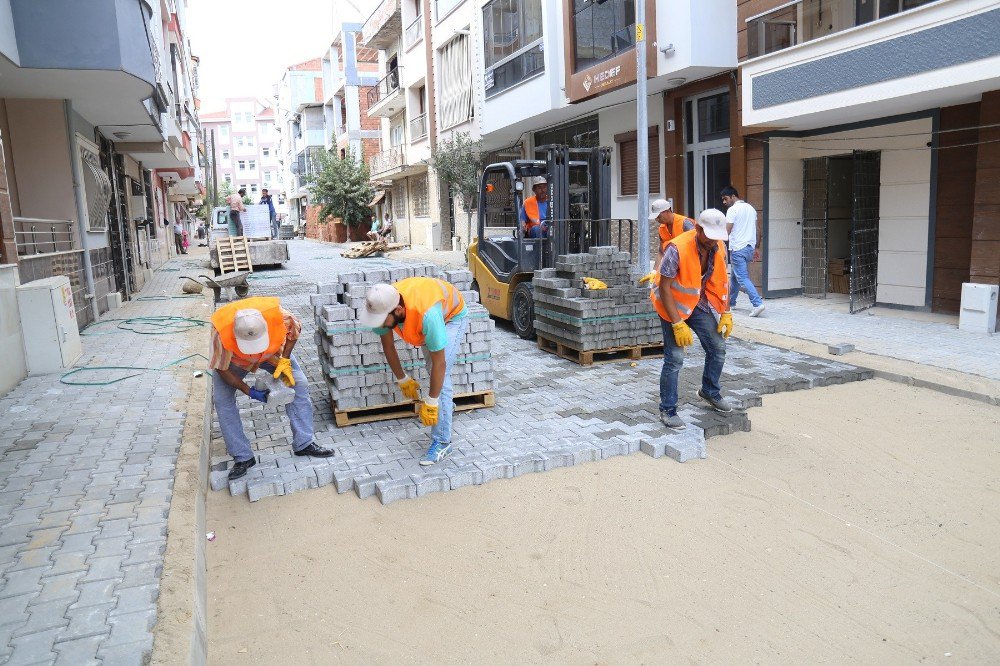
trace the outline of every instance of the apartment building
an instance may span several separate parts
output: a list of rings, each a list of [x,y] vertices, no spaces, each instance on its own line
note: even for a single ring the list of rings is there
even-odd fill
[[[280,195],[281,169],[278,151],[279,136],[274,108],[262,100],[252,97],[225,99],[225,110],[201,113],[201,120],[209,142],[210,149],[214,149],[214,163],[219,184],[229,183],[234,191],[245,188],[248,196],[256,202],[260,199],[262,189],[268,189],[280,214],[288,212],[282,208],[286,204]]]
[[[1000,171],[1000,46],[1000,5],[989,0],[812,0],[759,2],[739,1],[740,103],[746,141],[746,182],[750,200],[759,207],[764,253],[762,278],[765,296],[793,294],[844,299],[855,312],[875,305],[957,312],[962,282],[1000,283],[1000,207],[996,182]],[[849,285],[835,288],[830,265],[849,267]]]
[[[282,195],[288,206],[288,219],[297,228],[306,222],[308,209],[308,179],[315,165],[314,157],[317,152],[326,149],[327,139],[324,105],[322,58],[318,57],[288,67],[275,88],[276,112],[276,126],[279,133],[278,149],[281,177]]]
[[[378,81],[378,51],[360,46],[362,24],[358,22],[345,22],[338,25],[330,47],[322,59],[325,135],[327,150],[342,157],[349,151],[359,159],[367,163],[370,158],[378,152],[381,133],[381,124],[379,120],[368,115],[368,94]]]
[[[190,207],[198,205],[203,194],[197,96],[197,58],[192,55],[185,31],[185,2],[181,0],[95,3],[40,3],[36,0],[0,0],[0,265],[4,307],[9,308],[17,284],[62,275],[69,277],[75,321],[83,329],[121,299],[127,299],[142,288],[153,270],[173,254],[172,224],[179,221],[190,229]],[[0,386],[9,387],[23,377],[24,365],[16,361],[17,317],[5,318],[3,371]],[[32,322],[25,321],[23,335],[32,335]]]
[[[447,183],[440,183],[429,161],[437,143],[463,131],[478,139],[480,131],[481,96],[475,92],[482,87],[483,73],[472,66],[482,23],[477,22],[480,4],[471,0],[384,0],[364,24],[361,40],[366,47],[379,50],[380,79],[369,95],[368,116],[381,119],[382,127],[380,152],[369,160],[371,175],[377,187],[376,216],[392,218],[397,241],[437,249],[466,248],[473,235],[464,213],[449,194]]]

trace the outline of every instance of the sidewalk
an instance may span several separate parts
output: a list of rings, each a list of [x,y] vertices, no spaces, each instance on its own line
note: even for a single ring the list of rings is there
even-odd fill
[[[878,308],[851,315],[847,311],[846,305],[832,300],[819,300],[800,297],[766,300],[766,309],[759,318],[748,318],[749,301],[742,292],[736,307],[736,335],[741,336],[740,328],[777,334],[825,344],[850,343],[862,352],[979,376],[1000,381],[1000,335],[976,334],[958,330],[957,318],[933,314]]]
[[[193,358],[160,372],[149,372],[105,386],[71,386],[60,383],[61,373],[28,378],[0,400],[0,411],[5,417],[0,442],[0,659],[10,664],[45,663],[144,663],[151,651],[177,457],[192,387],[206,379],[194,377],[194,369],[206,367],[203,358]],[[184,332],[152,336],[118,328],[122,319],[168,315],[205,320],[210,310],[208,298],[161,298],[180,294],[179,275],[206,272],[195,265],[203,258],[193,253],[161,266],[140,296],[84,331],[84,354],[75,367],[94,366],[161,367],[187,355],[205,352],[208,329],[199,325]],[[100,371],[75,374],[73,381],[108,381],[136,371]],[[152,331],[135,320],[125,326]]]

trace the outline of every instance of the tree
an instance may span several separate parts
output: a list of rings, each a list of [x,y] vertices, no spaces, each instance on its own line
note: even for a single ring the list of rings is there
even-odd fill
[[[479,189],[479,177],[482,167],[482,140],[472,140],[468,133],[456,133],[452,138],[439,142],[431,157],[432,164],[441,179],[449,185],[451,192],[459,198],[463,208],[467,213],[470,229],[472,228],[472,211],[476,206],[476,200]]]
[[[356,227],[371,219],[371,211],[369,205],[374,193],[367,164],[355,157],[351,151],[347,151],[345,157],[341,158],[324,151],[318,151],[314,157],[314,173],[309,177],[308,186],[311,202],[322,206],[319,215],[319,221],[325,221],[328,216],[340,218],[348,227]]]

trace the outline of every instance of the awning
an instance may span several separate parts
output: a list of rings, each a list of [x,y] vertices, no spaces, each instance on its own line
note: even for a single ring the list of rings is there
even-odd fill
[[[369,207],[373,207],[377,205],[384,199],[386,193],[383,189],[376,192],[376,193],[373,199],[369,204]]]

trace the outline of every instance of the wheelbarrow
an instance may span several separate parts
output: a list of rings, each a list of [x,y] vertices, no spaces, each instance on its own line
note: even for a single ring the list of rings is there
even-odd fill
[[[222,296],[223,290],[232,289],[237,297],[244,298],[249,294],[250,289],[247,279],[251,272],[249,271],[245,271],[225,275],[225,277],[215,278],[203,275],[198,275],[203,280],[199,280],[186,276],[179,278],[190,280],[203,287],[207,287],[213,290],[215,303],[223,302]],[[235,300],[229,297],[229,292],[226,292],[226,301]]]

